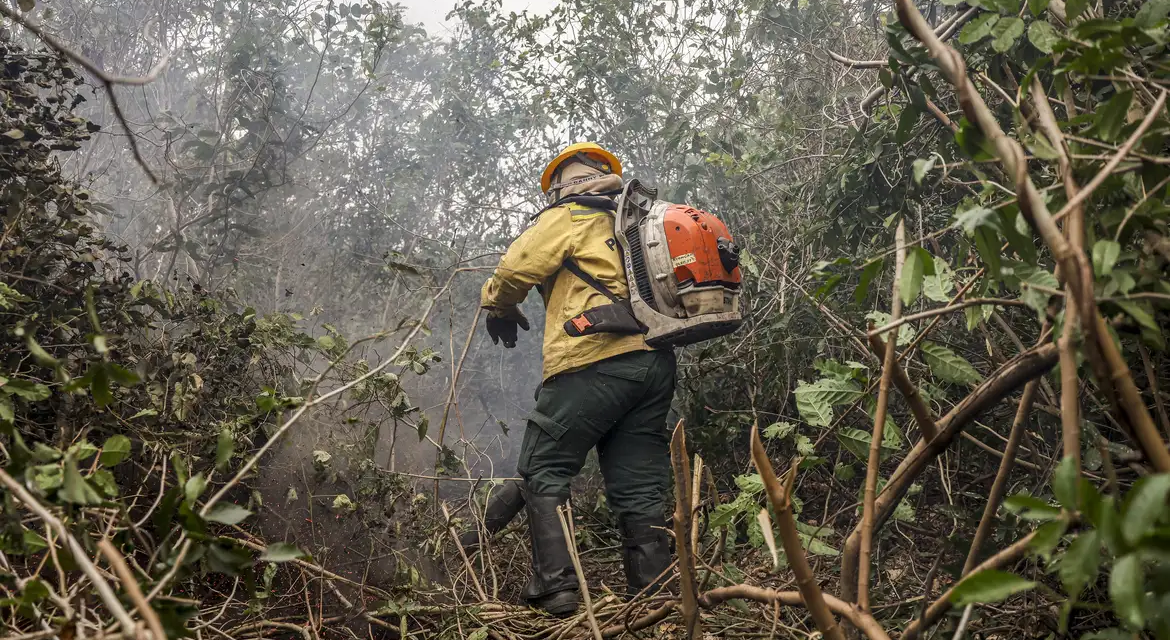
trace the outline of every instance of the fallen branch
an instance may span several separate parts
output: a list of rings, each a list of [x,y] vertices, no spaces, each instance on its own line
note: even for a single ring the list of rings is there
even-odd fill
[[[961,401],[937,423],[938,433],[932,440],[920,440],[893,472],[875,501],[875,531],[880,529],[914,482],[931,461],[940,455],[967,425],[982,413],[1029,381],[1043,375],[1056,364],[1058,357],[1056,344],[1048,343],[1025,352],[1010,360]],[[859,523],[848,537],[843,549],[841,579],[843,600],[852,601],[856,596],[861,532]]]
[[[108,538],[104,538],[96,544],[118,578],[124,590],[136,607],[139,613],[145,620],[155,640],[166,640],[167,636],[163,630],[160,618],[146,600],[136,579],[126,562],[125,558],[121,555]]]
[[[21,502],[49,526],[66,545],[74,560],[97,590],[99,597],[117,620],[123,631],[125,637],[134,638],[137,634],[137,628],[133,619],[119,601],[113,590],[100,572],[90,559],[87,552],[59,519],[52,514],[42,505],[19,483],[4,470],[0,468],[0,483],[7,487],[14,497]]]
[[[751,451],[752,459],[763,481],[769,501],[777,517],[777,525],[786,557],[796,579],[802,603],[806,605],[819,631],[827,640],[844,640],[844,634],[829,608],[808,562],[792,512],[791,492],[799,460],[794,460],[787,474],[784,486],[777,478],[759,436],[758,425],[753,425],[751,433]]]
[[[720,603],[736,599],[746,599],[768,604],[776,602],[790,606],[807,606],[801,593],[791,591],[783,592],[742,584],[714,589],[701,594],[700,603],[705,608],[710,608]],[[871,640],[889,640],[889,636],[877,621],[871,615],[848,603],[831,595],[825,594],[823,598],[824,603],[830,611],[846,619]]]
[[[914,620],[906,628],[898,640],[916,640],[923,630],[937,622],[952,608],[951,596],[956,586],[952,586],[929,606],[920,619]],[[999,552],[978,565],[968,576],[990,569],[1000,569],[1018,560],[1026,554],[1037,532],[1033,531],[1015,543]]]

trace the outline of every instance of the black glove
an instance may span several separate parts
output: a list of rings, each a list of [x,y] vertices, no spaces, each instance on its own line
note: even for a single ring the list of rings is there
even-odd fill
[[[505,348],[515,348],[517,339],[517,326],[528,332],[530,328],[527,318],[521,312],[517,311],[505,317],[496,316],[489,314],[486,320],[486,328],[494,344],[498,344],[502,340]]]

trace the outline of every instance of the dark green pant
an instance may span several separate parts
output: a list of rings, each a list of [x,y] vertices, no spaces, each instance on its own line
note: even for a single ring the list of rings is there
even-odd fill
[[[664,502],[670,479],[668,415],[674,392],[676,363],[673,351],[652,351],[626,354],[598,362],[582,370],[552,377],[539,391],[536,407],[529,419],[518,464],[518,472],[526,480],[528,492],[568,496],[571,481],[581,469],[591,448],[596,447],[610,507],[619,518],[641,517],[661,519],[664,515]]]

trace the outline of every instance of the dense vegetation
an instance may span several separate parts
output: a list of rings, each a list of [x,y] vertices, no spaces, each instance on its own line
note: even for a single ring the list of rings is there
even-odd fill
[[[102,636],[555,638],[623,635],[892,637],[1170,638],[1170,364],[1163,330],[1170,306],[1169,2],[1027,0],[831,2],[565,0],[544,15],[506,13],[498,0],[457,4],[440,38],[402,20],[401,8],[377,2],[23,0],[0,6],[0,203],[0,498],[0,640]],[[476,332],[479,284],[540,203],[535,176],[550,152],[576,139],[594,139],[625,158],[627,174],[660,185],[664,197],[716,211],[744,240],[749,322],[736,336],[685,351],[674,445],[678,574],[673,593],[622,603],[612,596],[616,535],[592,470],[575,495],[576,534],[597,614],[553,622],[514,604],[527,569],[523,528],[513,525],[480,555],[465,558],[451,534],[474,519],[494,481],[513,475],[515,447],[538,375],[540,320],[518,349],[502,353]]]

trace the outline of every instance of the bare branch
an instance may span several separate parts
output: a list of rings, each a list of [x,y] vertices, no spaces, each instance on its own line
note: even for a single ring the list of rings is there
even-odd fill
[[[159,184],[159,179],[146,163],[139,148],[136,135],[130,126],[114,91],[115,85],[142,86],[157,80],[169,62],[169,52],[164,52],[158,63],[144,76],[123,76],[110,74],[85,56],[77,52],[46,32],[41,27],[30,22],[28,18],[4,4],[0,4],[0,13],[23,27],[53,49],[85,69],[101,83],[109,98],[116,118],[127,136],[128,142],[136,161],[154,184]]]

